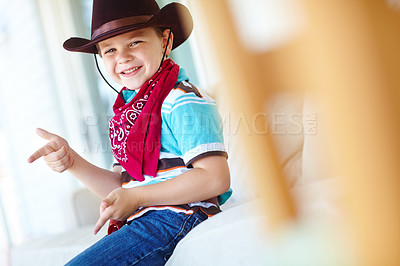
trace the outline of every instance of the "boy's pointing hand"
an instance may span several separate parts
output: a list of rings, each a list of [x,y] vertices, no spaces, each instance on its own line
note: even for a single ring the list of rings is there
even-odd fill
[[[30,156],[27,161],[31,163],[42,157],[49,167],[53,170],[60,173],[66,170],[72,166],[74,161],[70,151],[70,148],[67,141],[59,136],[42,129],[38,128],[36,132],[39,136],[49,141],[48,143],[39,149]]]
[[[139,202],[136,194],[134,189],[117,188],[108,195],[102,202],[100,208],[100,216],[94,228],[94,233],[97,234],[97,233],[109,219],[112,219],[120,221],[126,220],[131,214],[139,208]]]

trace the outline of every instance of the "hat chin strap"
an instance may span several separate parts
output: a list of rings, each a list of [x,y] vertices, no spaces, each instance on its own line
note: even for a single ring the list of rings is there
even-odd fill
[[[99,67],[99,66],[96,54],[94,54],[94,56],[96,67],[98,71],[102,78],[110,88],[114,90],[121,98],[122,99],[124,100],[124,98],[122,94],[112,86],[104,76],[101,71]]]
[[[94,54],[94,56],[96,67],[99,73],[102,78],[110,88],[114,90],[121,98],[122,99],[124,100],[124,98],[122,94],[116,89],[112,86],[104,76],[101,71],[99,66],[96,54]],[[163,55],[160,65],[158,69],[158,71],[161,67],[164,60],[166,56],[166,52],[170,41],[171,33],[172,32],[170,28],[169,31],[170,29],[167,42]]]
[[[169,31],[169,33],[167,42],[163,55],[160,65],[158,69],[160,69],[165,58],[167,49],[170,41],[171,33],[172,32],[170,28]]]

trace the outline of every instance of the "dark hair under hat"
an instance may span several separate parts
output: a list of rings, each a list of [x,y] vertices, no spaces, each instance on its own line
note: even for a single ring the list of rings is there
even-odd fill
[[[172,49],[176,48],[186,40],[191,34],[193,27],[193,21],[190,12],[184,5],[177,3],[171,3],[160,9],[155,0],[94,0],[93,4],[91,34],[91,40],[77,37],[73,37],[65,41],[63,46],[66,50],[71,51],[98,54],[96,44],[102,41],[121,34],[148,27],[170,28],[174,35],[174,40]]]

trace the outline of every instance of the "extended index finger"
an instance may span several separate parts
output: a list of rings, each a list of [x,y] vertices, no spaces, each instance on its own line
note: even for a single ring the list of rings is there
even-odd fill
[[[38,135],[43,138],[47,140],[50,140],[55,138],[59,138],[59,136],[55,134],[49,132],[41,128],[37,128],[36,131],[37,135]]]
[[[31,163],[35,161],[43,156],[44,156],[54,151],[54,149],[48,144],[46,144],[46,145],[39,149],[30,156],[27,161],[29,162],[27,163]]]
[[[103,212],[102,212],[94,228],[94,234],[97,234],[104,225],[112,216],[112,208],[108,208]]]

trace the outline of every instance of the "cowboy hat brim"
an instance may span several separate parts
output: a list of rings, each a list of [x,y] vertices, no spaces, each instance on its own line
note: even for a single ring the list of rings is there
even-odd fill
[[[174,49],[184,42],[190,35],[193,29],[193,21],[190,12],[185,6],[178,3],[172,3],[165,6],[148,20],[142,23],[138,23],[117,28],[109,30],[97,36],[91,40],[77,37],[72,37],[64,42],[63,46],[66,50],[76,52],[92,53],[94,54],[98,53],[96,45],[100,42],[124,33],[149,27],[170,28],[174,35],[173,45],[172,49]]]

